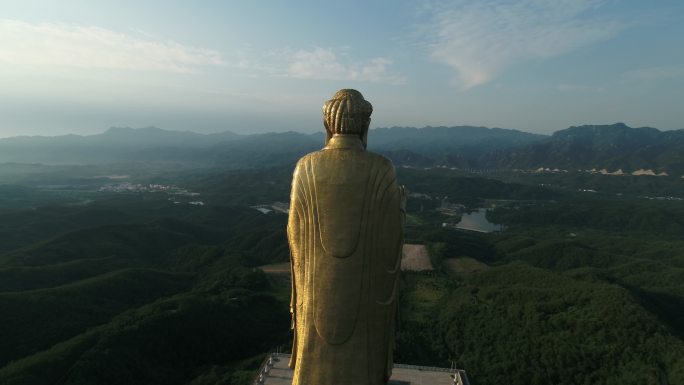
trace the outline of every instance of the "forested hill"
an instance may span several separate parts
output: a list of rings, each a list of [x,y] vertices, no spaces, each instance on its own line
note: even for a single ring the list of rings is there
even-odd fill
[[[546,140],[501,152],[497,155],[492,154],[492,160],[497,167],[508,168],[536,168],[540,167],[566,169],[606,169],[613,172],[621,169],[624,173],[650,169],[656,173],[664,172],[679,175],[684,174],[684,130],[664,131],[649,127],[633,128],[621,123],[609,125],[589,125],[573,127],[556,132]]]

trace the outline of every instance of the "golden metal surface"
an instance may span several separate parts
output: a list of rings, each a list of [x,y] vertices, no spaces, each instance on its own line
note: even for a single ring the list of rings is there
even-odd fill
[[[394,167],[388,159],[365,150],[365,146],[372,107],[357,90],[340,90],[323,106],[324,120],[327,134],[325,147],[300,159],[294,172],[287,231],[291,255],[292,283],[291,309],[294,333],[294,344],[290,364],[294,371],[293,385],[375,385],[386,384],[391,374],[396,312],[396,295],[403,239],[403,210],[405,199],[404,189],[397,186]]]

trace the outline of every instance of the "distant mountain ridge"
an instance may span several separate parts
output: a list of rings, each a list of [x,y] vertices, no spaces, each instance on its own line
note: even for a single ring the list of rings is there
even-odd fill
[[[0,146],[8,145],[23,146],[52,145],[75,145],[142,146],[146,147],[155,146],[206,146],[225,141],[233,140],[241,136],[229,131],[212,134],[202,134],[189,131],[172,131],[150,126],[141,128],[119,127],[112,127],[100,134],[88,135],[79,135],[71,134],[55,136],[19,136],[0,139]]]
[[[674,173],[680,175],[684,172],[684,130],[663,131],[650,127],[632,128],[620,122],[610,125],[593,125],[575,126],[556,132],[548,139],[521,147],[508,149],[497,154],[490,154],[490,166],[505,168],[555,168],[572,170],[577,169],[605,169],[612,171],[632,172],[643,169],[650,169],[656,172]]]
[[[547,136],[510,129],[479,127],[474,126],[436,127],[427,126],[423,128],[406,127],[376,128],[369,133],[369,149],[378,151],[389,157],[396,165],[429,166],[439,164],[462,168],[480,168],[485,162],[484,156],[493,151],[522,146],[544,140]]]
[[[423,128],[405,127],[377,128],[370,131],[369,136],[372,140],[371,145],[383,149],[392,150],[407,149],[407,147],[419,148],[424,147],[428,151],[433,151],[435,147],[444,149],[477,145],[482,145],[486,142],[494,141],[498,145],[505,147],[524,145],[546,138],[546,135],[534,134],[512,129],[492,128],[472,126],[455,126],[451,127],[441,126],[436,127],[428,126]]]
[[[293,132],[241,135],[228,131],[216,134],[200,134],[187,131],[169,131],[154,127],[147,127],[138,129],[114,127],[101,134],[85,136],[67,135],[52,137],[19,137],[0,139],[0,162],[42,163],[53,164],[85,164],[130,161],[149,161],[162,162],[175,161],[230,165],[237,167],[253,167],[293,162],[304,154],[322,148],[324,140],[324,133],[305,134]],[[546,136],[505,129],[465,126],[453,127],[427,127],[423,128],[399,127],[373,129],[369,134],[369,148],[388,155],[399,164],[409,164],[419,157],[424,164],[432,164],[436,161],[455,157],[472,158],[492,150],[528,144],[542,139]]]
[[[608,125],[593,125],[575,126],[556,132],[549,136],[508,129],[467,126],[418,128],[410,127],[374,128],[369,133],[369,149],[384,154],[399,166],[429,167],[438,165],[461,168],[488,169],[519,169],[554,168],[570,170],[603,169],[628,172],[644,169],[681,175],[684,171],[684,130],[664,131],[649,127],[633,128],[621,123]],[[304,154],[323,148],[324,136],[322,132],[311,134],[292,132],[241,135],[229,131],[213,134],[202,134],[186,131],[169,131],[154,127],[139,128],[113,127],[103,133],[89,136],[67,135],[52,137],[19,137],[0,139],[0,162],[60,164],[94,164],[132,162],[181,162],[201,166],[219,166],[233,168],[252,168],[293,163]]]
[[[49,164],[96,164],[122,162],[133,160],[138,160],[136,154],[149,149],[164,148],[189,149],[199,149],[238,139],[242,136],[229,131],[213,134],[201,134],[188,131],[171,131],[153,127],[134,128],[126,127],[113,127],[102,133],[83,136],[73,134],[49,137],[45,136],[22,136],[0,139],[0,162],[44,163]]]

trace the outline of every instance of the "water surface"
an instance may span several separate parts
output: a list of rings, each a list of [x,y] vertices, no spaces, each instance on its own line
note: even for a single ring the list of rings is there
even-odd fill
[[[502,231],[503,225],[495,224],[487,220],[486,216],[487,208],[480,208],[468,213],[464,212],[460,221],[456,225],[457,228],[487,233],[495,231]]]

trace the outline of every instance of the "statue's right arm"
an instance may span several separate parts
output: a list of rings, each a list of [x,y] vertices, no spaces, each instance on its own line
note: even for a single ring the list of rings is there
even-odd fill
[[[301,258],[301,232],[300,228],[301,220],[300,212],[301,206],[301,200],[297,190],[300,183],[298,176],[300,168],[298,163],[293,176],[292,187],[290,201],[287,230],[287,234],[290,251],[291,275],[291,296],[290,309],[292,320],[291,326],[294,332],[292,353],[289,365],[290,368],[294,368],[297,358],[297,345],[298,341],[297,324],[297,286],[301,281],[299,269]]]
[[[301,234],[300,227],[302,218],[301,217],[302,202],[300,193],[301,185],[301,173],[303,168],[301,159],[297,165],[293,174],[290,199],[287,231],[288,239],[291,255],[291,259],[294,265],[294,260],[300,256],[300,250],[301,245],[299,243]]]
[[[287,230],[288,242],[289,246],[292,271],[292,299],[291,306],[295,306],[296,302],[296,286],[299,277],[297,277],[302,256],[301,243],[302,203],[300,193],[301,184],[300,175],[300,164],[298,163],[293,176],[292,189],[290,199],[289,212]]]
[[[293,200],[290,203],[290,208],[288,220],[287,233],[290,252],[291,276],[291,280],[292,284],[291,289],[291,294],[290,311],[292,314],[293,320],[293,326],[294,328],[295,316],[295,312],[297,300],[296,298],[297,292],[296,288],[298,281],[298,268],[300,259],[299,242],[300,238],[298,210],[294,207]]]

